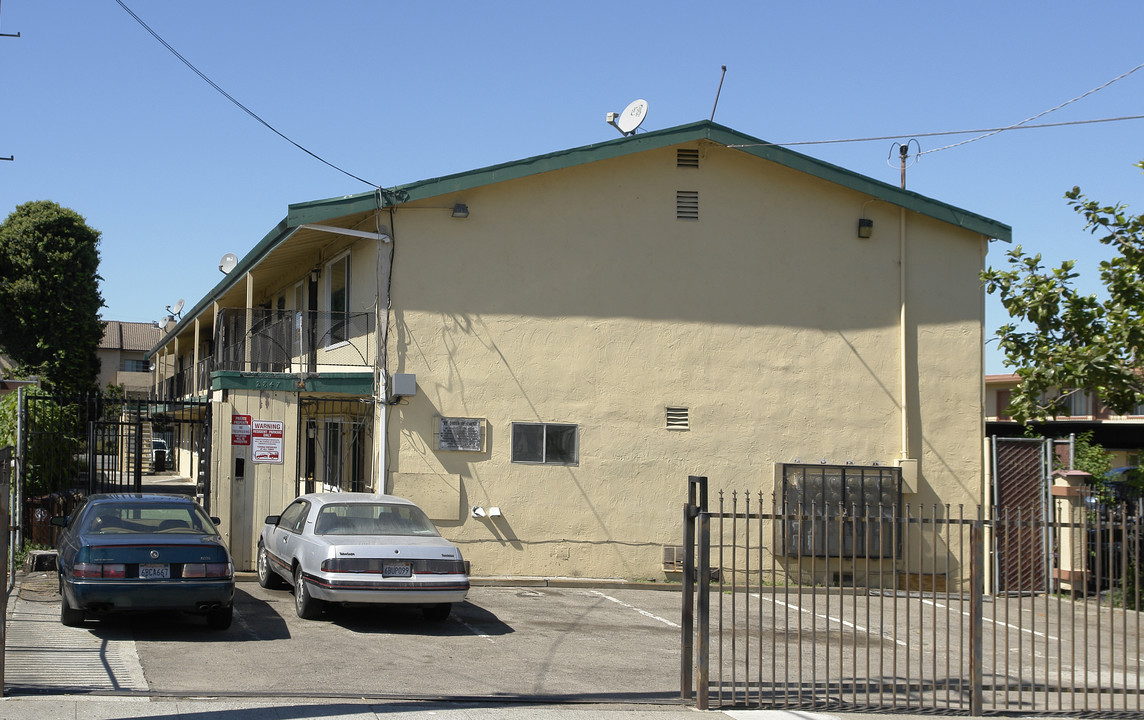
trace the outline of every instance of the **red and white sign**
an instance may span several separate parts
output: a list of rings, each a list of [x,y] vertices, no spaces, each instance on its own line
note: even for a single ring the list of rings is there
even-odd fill
[[[254,420],[252,426],[252,462],[257,463],[274,463],[279,464],[283,463],[284,435],[284,423],[280,421],[274,421]]]
[[[232,414],[231,429],[233,446],[249,446],[251,443],[251,427],[252,419],[250,415]]]

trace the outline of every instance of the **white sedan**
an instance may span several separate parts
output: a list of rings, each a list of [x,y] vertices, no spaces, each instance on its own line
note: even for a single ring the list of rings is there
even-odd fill
[[[266,589],[292,584],[297,615],[308,620],[319,616],[324,602],[386,604],[395,603],[420,605],[427,620],[444,620],[450,612],[452,603],[464,601],[470,585],[461,550],[440,535],[432,523],[414,503],[395,496],[361,493],[317,493],[299,496],[280,515],[267,517],[258,545],[257,567],[259,584]]]

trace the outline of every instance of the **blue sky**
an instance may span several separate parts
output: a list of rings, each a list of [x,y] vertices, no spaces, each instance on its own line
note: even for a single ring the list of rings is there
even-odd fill
[[[603,117],[640,97],[651,106],[643,129],[662,129],[710,117],[722,66],[728,66],[715,120],[770,142],[800,142],[1000,127],[1015,123],[1081,95],[1144,63],[1138,29],[1144,26],[1144,2],[835,2],[647,3],[447,2],[123,0],[129,7],[210,79],[283,134],[326,160],[372,183],[391,186],[618,137]],[[22,36],[0,39],[0,156],[16,158],[0,164],[0,215],[29,200],[49,199],[79,211],[101,235],[104,319],[152,322],[180,297],[193,304],[219,281],[218,260],[226,252],[245,254],[286,214],[287,204],[361,192],[370,188],[308,156],[234,106],[166,50],[113,0],[5,0],[0,7],[0,32]],[[973,135],[918,138],[924,154],[907,172],[909,189],[1007,223],[1016,242],[1053,263],[1078,258],[1089,291],[1096,291],[1095,267],[1103,252],[1061,196],[1076,184],[1092,197],[1143,212],[1144,178],[1132,164],[1144,158],[1144,120],[1007,132],[936,153]],[[1144,115],[1144,69],[1035,122],[1064,122]],[[793,149],[896,185],[899,174],[890,139],[870,142],[797,146]],[[986,309],[989,335],[1006,318],[993,298]],[[995,342],[987,344],[987,372],[1004,372]],[[1002,263],[1005,246],[992,246],[989,261]]]

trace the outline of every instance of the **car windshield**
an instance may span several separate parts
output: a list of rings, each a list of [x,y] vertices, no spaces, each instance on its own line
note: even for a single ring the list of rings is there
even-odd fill
[[[85,519],[85,533],[103,535],[118,534],[143,534],[160,533],[165,534],[218,535],[213,523],[199,507],[191,505],[176,505],[165,503],[125,503],[101,503],[91,507]]]
[[[402,536],[437,536],[438,532],[432,523],[419,508],[411,505],[377,503],[328,504],[320,509],[315,524],[315,533],[319,535],[379,535]]]

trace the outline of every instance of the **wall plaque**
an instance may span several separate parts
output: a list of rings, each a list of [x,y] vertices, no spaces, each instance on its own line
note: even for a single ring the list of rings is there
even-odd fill
[[[484,418],[439,417],[437,431],[437,451],[462,451],[479,452],[483,450],[483,438]]]

